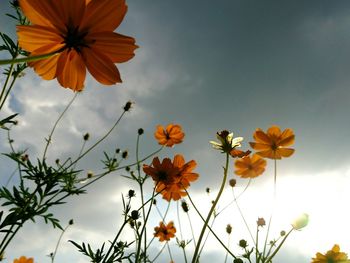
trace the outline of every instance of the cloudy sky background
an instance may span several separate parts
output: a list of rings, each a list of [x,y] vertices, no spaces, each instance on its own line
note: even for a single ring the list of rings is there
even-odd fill
[[[139,48],[134,59],[119,66],[124,84],[105,87],[88,77],[85,90],[77,98],[57,128],[48,156],[48,161],[78,155],[84,133],[91,133],[90,145],[103,136],[122,111],[122,107],[127,100],[135,101],[135,105],[108,139],[81,162],[78,168],[100,172],[103,149],[112,153],[116,147],[129,150],[130,156],[128,162],[134,162],[137,129],[141,127],[146,131],[141,140],[141,155],[145,155],[159,147],[152,137],[156,124],[180,123],[187,134],[183,144],[161,152],[160,158],[182,152],[187,160],[195,159],[200,179],[191,186],[190,193],[204,214],[221,183],[224,156],[210,147],[208,141],[214,139],[217,131],[227,129],[245,138],[243,145],[246,149],[255,129],[259,127],[265,130],[274,123],[283,128],[292,128],[296,134],[295,153],[292,157],[278,162],[277,200],[272,223],[271,237],[277,237],[280,230],[288,230],[293,218],[306,211],[310,216],[309,225],[301,231],[292,234],[276,259],[276,263],[308,263],[317,251],[326,252],[337,242],[343,251],[350,253],[348,214],[350,175],[348,135],[349,131],[350,71],[350,2],[345,0],[332,1],[318,0],[275,1],[264,0],[177,1],[163,0],[141,1],[128,1],[129,11],[118,32],[135,37]],[[89,242],[96,248],[104,242],[113,239],[121,220],[121,194],[137,187],[116,173],[100,181],[88,189],[88,194],[79,196],[54,211],[63,224],[73,217],[75,223],[64,236],[55,262],[88,262],[67,240],[72,239],[78,242]],[[1,118],[15,112],[19,113],[19,125],[13,129],[12,135],[17,149],[27,149],[32,158],[41,157],[47,137],[56,119],[74,95],[71,91],[61,88],[56,81],[43,81],[29,69],[16,85]],[[53,250],[60,233],[38,220],[38,224],[27,223],[5,253],[10,262],[21,255],[33,256],[37,262],[51,262],[47,255]],[[269,161],[267,171],[254,181],[238,202],[250,226],[254,229],[257,217],[270,217],[273,188],[273,162]],[[231,247],[237,254],[241,253],[236,244],[242,237],[252,243],[235,205],[231,205],[215,221],[214,227],[226,243],[225,225],[232,224]],[[210,262],[221,257],[224,263],[225,253],[215,240],[209,240],[202,262]],[[5,184],[15,166],[5,158],[0,157],[1,183]],[[2,15],[0,19],[0,32],[14,32],[12,21]],[[5,132],[0,132],[1,152],[9,152]],[[219,207],[223,207],[233,199],[229,186]],[[180,250],[172,243],[175,262],[182,262]],[[199,225],[200,221],[192,208],[190,212],[193,225]],[[150,227],[149,234],[160,219],[155,211]],[[236,193],[240,193],[248,181],[239,179]],[[188,222],[183,220],[184,239],[189,239]],[[1,13],[9,12],[6,1],[0,1]],[[213,194],[207,196],[204,189],[210,185]],[[176,220],[176,213],[170,213],[166,218]],[[159,262],[170,262],[167,253]],[[154,256],[160,246],[154,241]],[[159,199],[160,210],[167,206]],[[234,177],[231,163],[230,178]],[[177,204],[172,204],[173,212]]]

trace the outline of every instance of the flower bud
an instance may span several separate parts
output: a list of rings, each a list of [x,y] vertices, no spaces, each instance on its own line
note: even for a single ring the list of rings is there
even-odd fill
[[[308,223],[309,219],[309,215],[305,213],[302,214],[292,222],[292,226],[295,230],[299,230],[305,227]]]
[[[138,135],[142,135],[144,132],[145,131],[141,128],[139,128],[138,131]]]
[[[235,187],[236,183],[236,179],[231,179],[229,180],[229,184],[231,187]]]
[[[243,239],[239,241],[239,246],[243,248],[246,248],[248,245],[246,240]]]
[[[186,201],[182,201],[181,204],[181,206],[184,212],[187,213],[189,210],[188,203],[187,205]]]
[[[229,224],[227,224],[226,228],[226,232],[230,235],[232,232],[232,226]]]
[[[90,140],[89,139],[90,136],[89,133],[86,133],[83,137],[84,141]]]

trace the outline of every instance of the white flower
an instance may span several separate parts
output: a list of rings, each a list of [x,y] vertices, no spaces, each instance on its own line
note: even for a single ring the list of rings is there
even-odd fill
[[[305,227],[308,223],[309,219],[309,215],[305,213],[303,213],[292,222],[292,226],[295,230],[299,230]]]
[[[219,141],[220,142],[212,141],[208,142],[211,144],[212,144],[213,148],[220,150],[221,150],[224,152],[230,153],[230,151],[236,147],[241,147],[241,142],[243,141],[243,137],[233,137],[233,133],[230,133],[226,130],[222,131],[217,133],[217,138]]]

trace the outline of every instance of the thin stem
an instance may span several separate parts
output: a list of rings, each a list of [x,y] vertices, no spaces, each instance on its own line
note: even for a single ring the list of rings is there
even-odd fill
[[[143,226],[142,227],[140,234],[140,236],[141,238],[146,228],[146,224],[148,220],[152,207],[153,203],[153,200],[155,196],[155,193],[156,185],[153,190],[151,199],[148,201],[151,201],[151,203],[148,210],[146,217],[144,221],[145,222]],[[141,239],[139,239],[137,249],[138,247],[135,259],[135,262],[139,262],[138,261],[140,255],[141,249]],[[146,204],[142,204],[142,208],[144,205]]]
[[[2,247],[0,251],[0,255],[3,255],[5,251],[5,250],[11,241],[22,226],[22,224],[21,224],[19,225],[18,225],[16,229],[12,232],[11,233],[12,235],[10,237],[5,243],[4,242],[6,238],[7,236],[6,234],[6,236],[3,240],[0,246],[1,247]],[[12,225],[10,231],[11,231],[14,226],[15,225]],[[4,244],[3,246],[3,242]]]
[[[120,235],[123,229],[128,222],[129,221],[125,220],[124,221],[121,227],[120,227],[118,232],[110,246],[109,249],[104,257],[103,261],[102,262],[102,263],[107,262],[108,257],[112,250]]]
[[[60,243],[63,236],[65,232],[68,228],[70,225],[69,223],[65,228],[60,235],[60,236],[56,244],[56,246],[54,252],[52,254],[51,258],[51,262],[53,263],[58,249]]]
[[[234,189],[232,187],[232,192],[234,199],[236,203],[237,208],[242,218],[247,229],[254,244],[256,245],[256,241],[255,241],[251,231],[247,222],[243,214],[242,210],[241,210],[237,200],[234,193]]]
[[[93,149],[98,145],[106,138],[109,136],[109,135],[119,123],[124,115],[127,111],[124,110],[120,116],[114,124],[106,134],[94,144],[83,153],[74,161],[67,167],[65,168],[67,169],[74,165],[76,163],[81,159]]]
[[[251,182],[251,178],[250,178],[247,184],[241,193],[233,200],[223,208],[219,211],[217,212],[217,216],[218,215],[224,211],[226,209],[237,200],[243,195],[248,188]]]
[[[177,202],[176,209],[177,207],[176,213],[177,211],[177,216],[179,227],[180,237],[182,241],[183,239],[183,237],[181,223],[179,209],[179,202]]]
[[[17,75],[13,77],[11,83],[9,87],[6,91],[6,93],[4,97],[3,97],[5,90],[6,87],[8,83],[9,78],[10,74],[11,76],[13,71],[13,66],[12,64],[10,70],[8,74],[8,78],[7,78],[0,96],[0,102],[1,102],[0,106],[0,110],[1,110],[11,90],[12,89],[15,82],[17,78]]]
[[[228,262],[227,261],[228,256],[228,252],[226,250],[226,253],[224,263]],[[228,236],[228,242],[227,247],[230,247],[230,233]]]
[[[294,229],[293,227],[286,235],[279,245],[271,255],[271,256],[267,258],[266,263],[270,262],[277,253],[282,246],[285,241],[290,234]]]
[[[23,58],[11,59],[0,60],[0,65],[5,65],[9,64],[13,65],[18,63],[22,63],[34,61],[45,59],[53,56],[58,54],[60,52],[56,51],[54,52],[53,52],[46,54],[34,56],[24,57]]]
[[[220,239],[212,229],[209,225],[207,226],[209,230],[214,236],[221,245],[232,257],[236,259],[236,257],[226,246]],[[187,190],[185,189],[187,195],[190,201],[197,213],[199,215],[203,222],[205,222],[205,220],[204,218],[199,211],[195,205]]]
[[[166,246],[166,242],[161,249],[153,259],[153,260],[150,261],[153,262],[161,255],[163,251]],[[134,262],[136,263],[136,261]]]
[[[138,181],[137,179],[140,188],[141,198],[141,203],[144,204],[144,196],[143,187],[144,179],[141,178],[140,164],[139,157],[139,144],[140,136],[139,133],[137,137],[136,148],[136,161],[137,165]],[[147,229],[145,229],[144,240],[144,253],[146,256],[147,246]],[[145,226],[146,222],[146,217],[145,208],[146,207],[142,206],[142,211],[143,223]],[[146,257],[144,257],[144,263],[146,263]]]
[[[221,186],[217,196],[210,210],[202,228],[198,241],[194,254],[192,261],[192,263],[197,263],[198,259],[198,254],[200,247],[202,239],[203,239],[204,233],[207,227],[208,227],[209,221],[221,196],[223,191],[226,184],[227,176],[228,172],[229,156],[230,156],[227,152],[226,154],[226,161],[224,169],[224,174]]]
[[[169,255],[171,262],[173,262],[173,259],[170,247],[168,242],[166,243]]]
[[[271,214],[269,220],[266,236],[264,246],[263,253],[263,257],[265,257],[266,247],[267,247],[268,237],[270,229],[272,219],[275,206],[276,198],[276,189],[277,171],[277,162],[275,158],[274,161],[274,187],[273,204]]]
[[[186,215],[187,213],[188,220],[190,225],[192,236],[193,241],[194,245],[195,248],[196,246],[196,242],[194,234],[194,232],[191,220],[189,215],[187,211]]]
[[[51,142],[52,136],[59,122],[62,118],[66,112],[72,104],[77,96],[78,92],[77,94],[76,92],[71,100],[67,105],[56,121],[51,131],[47,140],[47,142],[44,151],[42,159],[44,161],[46,157],[46,155],[49,145]]]

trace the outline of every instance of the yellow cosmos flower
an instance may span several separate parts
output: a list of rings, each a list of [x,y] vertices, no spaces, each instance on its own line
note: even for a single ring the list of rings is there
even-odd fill
[[[111,85],[121,81],[119,72],[114,63],[126,62],[134,56],[134,51],[137,47],[133,38],[113,32],[121,23],[127,11],[127,7],[124,0],[19,0],[20,8],[31,23],[31,25],[23,25],[17,26],[18,39],[20,47],[29,52],[31,56],[35,56],[53,53],[59,53],[48,58],[28,63],[35,71],[39,75],[46,80],[57,79],[61,86],[77,91],[83,90],[86,73],[86,68],[97,81],[106,85]]]
[[[335,244],[332,249],[326,252],[326,254],[317,253],[315,258],[312,258],[312,259],[311,263],[350,263],[350,261],[348,258],[346,253],[340,252],[340,248],[339,245]]]
[[[251,155],[253,156],[248,155],[236,160],[235,163],[235,169],[236,167],[235,173],[239,176],[243,178],[254,178],[260,175],[265,171],[266,163],[267,163],[265,159],[256,154]]]
[[[294,149],[286,148],[294,143],[295,136],[292,129],[286,129],[282,132],[279,127],[274,125],[268,129],[266,133],[258,128],[253,135],[255,142],[249,142],[252,148],[257,151],[256,153],[263,157],[273,159],[280,159],[283,157],[289,157],[294,153]]]
[[[33,263],[34,261],[34,259],[32,258],[27,258],[24,256],[22,256],[18,259],[16,259],[12,262],[15,263]]]

